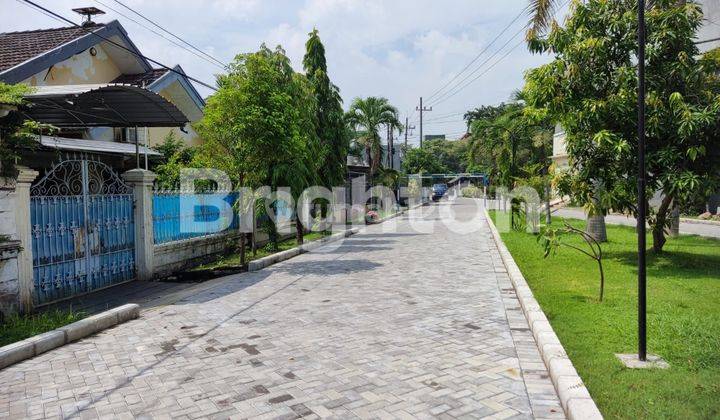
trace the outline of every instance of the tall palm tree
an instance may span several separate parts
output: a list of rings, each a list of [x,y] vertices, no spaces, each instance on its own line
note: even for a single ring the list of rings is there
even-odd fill
[[[355,98],[352,103],[346,115],[347,121],[356,132],[358,142],[365,147],[366,155],[369,159],[370,169],[370,179],[373,179],[381,162],[382,147],[381,142],[380,129],[384,126],[399,127],[401,126],[398,116],[398,112],[396,108],[390,104],[386,98],[378,97],[370,97],[366,98]]]
[[[529,0],[528,10],[530,15],[529,29],[528,29],[526,37],[529,40],[536,38],[546,31],[550,25],[555,11],[560,5],[560,0]]]

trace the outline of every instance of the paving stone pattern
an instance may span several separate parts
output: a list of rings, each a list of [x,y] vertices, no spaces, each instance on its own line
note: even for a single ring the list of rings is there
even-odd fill
[[[476,208],[471,200],[433,204],[357,234],[329,252],[305,254],[257,272],[233,276],[172,305],[144,311],[140,318],[0,371],[0,417],[9,418],[133,418],[485,418],[564,418],[563,412],[484,219],[479,232],[455,233],[441,223],[440,206],[448,206],[463,218]],[[434,225],[434,233],[412,232],[409,217],[418,225]],[[383,232],[393,223],[397,232]]]

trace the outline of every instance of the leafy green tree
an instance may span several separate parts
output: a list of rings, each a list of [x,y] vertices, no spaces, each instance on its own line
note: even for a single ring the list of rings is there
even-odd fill
[[[299,194],[306,185],[312,184],[319,164],[313,158],[317,153],[314,121],[315,103],[309,84],[305,77],[294,72],[283,50],[279,46],[273,51],[263,45],[258,52],[238,55],[232,63],[228,74],[218,76],[219,90],[208,99],[203,119],[195,127],[205,141],[195,160],[199,164],[223,170],[229,174],[235,185],[255,188],[267,184],[274,191],[279,186],[289,186],[294,194]],[[278,237],[277,228],[274,224],[266,225],[273,248],[277,247]],[[244,254],[244,237],[241,244],[241,254]],[[302,225],[299,230],[301,236]]]
[[[19,174],[15,163],[21,159],[23,151],[33,150],[38,146],[37,136],[43,133],[47,134],[55,132],[56,128],[50,125],[27,120],[18,112],[9,112],[25,105],[24,96],[32,91],[32,87],[22,84],[12,85],[0,82],[0,112],[7,115],[0,116],[0,177],[7,178],[14,178]]]
[[[346,164],[349,145],[349,137],[344,118],[342,106],[342,100],[338,87],[331,83],[328,74],[324,47],[319,37],[317,29],[313,29],[306,44],[306,51],[303,61],[304,69],[312,90],[316,104],[315,113],[315,131],[322,147],[321,154],[316,157],[317,161],[325,162],[321,167],[320,178],[323,184],[328,187],[340,185],[344,182],[346,170]]]
[[[157,176],[156,183],[160,188],[167,189],[177,188],[180,184],[180,173],[182,169],[191,166],[197,149],[193,147],[187,147],[183,141],[172,130],[163,138],[163,142],[152,148],[162,154],[159,163],[155,165],[153,169]]]
[[[398,111],[394,106],[390,105],[386,98],[374,97],[369,97],[364,99],[360,98],[354,99],[346,115],[346,120],[357,135],[357,141],[365,147],[367,156],[370,162],[370,178],[373,179],[376,172],[381,164],[382,149],[380,132],[380,128],[389,126],[396,127],[402,127],[398,118]]]
[[[317,126],[317,110],[316,93],[312,84],[304,75],[295,73],[290,87],[296,114],[295,127],[288,152],[289,150],[290,156],[275,168],[275,186],[290,186],[292,197],[296,203],[304,190],[309,187],[325,182],[330,186],[337,185],[344,177],[346,152],[342,151],[342,163],[336,166],[335,172],[324,171],[330,160],[340,157],[332,152],[338,150],[331,148],[331,153],[324,161],[316,158],[322,154],[323,145],[315,130]],[[300,218],[296,215],[295,219],[296,235],[296,242],[301,245],[304,241],[304,227]],[[340,113],[343,124],[340,128],[344,130],[344,122]]]
[[[444,166],[430,150],[424,147],[422,148],[410,148],[406,151],[404,160],[403,161],[403,168],[404,172],[409,174],[428,173],[448,173],[448,168]]]
[[[524,92],[532,112],[560,122],[566,130],[566,142],[571,168],[562,184],[569,195],[591,207],[609,208],[637,215],[636,201],[637,145],[637,81],[635,55],[637,48],[636,2],[632,0],[599,1],[591,0],[584,3],[574,2],[572,13],[564,27],[554,26],[546,38],[531,38],[530,45],[536,52],[553,52],[554,61],[527,72]],[[654,251],[661,252],[666,241],[665,232],[673,202],[704,191],[710,191],[718,185],[720,153],[716,140],[720,134],[720,85],[717,62],[700,57],[693,39],[702,21],[701,7],[693,1],[655,0],[647,13],[646,109],[647,145],[647,201],[657,193],[662,193],[662,203],[649,212],[647,220],[652,230]]]
[[[466,112],[463,117],[469,129],[471,129],[474,121],[479,120],[493,120],[505,112],[509,108],[514,106],[514,104],[501,103],[500,105],[483,105]]]
[[[513,187],[517,180],[538,174],[537,168],[528,168],[532,165],[540,165],[540,172],[547,171],[551,149],[552,135],[552,129],[546,119],[530,117],[526,114],[523,105],[518,103],[500,105],[487,113],[485,117],[474,120],[471,126],[471,134],[468,150],[470,161],[477,166],[484,168],[495,184],[507,187]],[[532,171],[532,175],[526,174]]]
[[[193,147],[188,147],[182,139],[176,134],[174,130],[171,130],[163,139],[161,143],[151,148],[161,154],[163,161],[167,161],[173,156],[177,155],[180,162],[189,163],[193,160],[194,151]]]
[[[400,173],[396,170],[389,168],[380,168],[377,173],[375,178],[378,184],[383,185],[393,190],[397,189],[399,185],[400,179]]]
[[[466,171],[468,164],[467,160],[468,148],[468,141],[464,139],[456,140],[433,139],[431,140],[425,140],[422,147],[431,153],[444,169],[446,173],[457,173]]]

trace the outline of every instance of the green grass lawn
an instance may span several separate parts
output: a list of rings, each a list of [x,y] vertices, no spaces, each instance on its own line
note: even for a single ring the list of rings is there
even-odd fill
[[[223,257],[213,262],[193,268],[192,270],[202,270],[215,269],[228,266],[236,266],[240,265],[240,257],[239,253],[234,253]],[[246,253],[246,262],[265,257],[275,253],[270,251],[267,246],[258,248],[255,256],[253,256],[252,251],[248,250]],[[311,232],[304,235],[304,242],[310,242],[330,235],[332,232],[326,231],[324,232]],[[298,246],[295,238],[290,238],[278,243],[278,252],[284,251]]]
[[[720,241],[696,236],[685,236],[669,239],[662,255],[648,253],[648,352],[663,357],[672,366],[667,370],[625,370],[614,354],[637,352],[637,246],[635,229],[628,227],[608,225],[607,230],[609,241],[603,245],[606,285],[604,302],[598,303],[599,280],[596,261],[572,249],[562,247],[556,255],[544,259],[542,249],[534,235],[512,231],[500,235],[519,266],[588,389],[605,417],[633,419],[640,418],[720,418]],[[576,227],[584,227],[584,221],[567,219]],[[580,246],[582,239],[574,238],[572,242]]]
[[[79,320],[84,317],[84,313],[69,311],[57,311],[45,312],[21,316],[17,315],[11,316],[0,323],[0,346],[7,345],[63,326]]]

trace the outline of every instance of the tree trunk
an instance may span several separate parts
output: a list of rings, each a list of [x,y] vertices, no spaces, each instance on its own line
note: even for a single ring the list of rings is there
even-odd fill
[[[546,225],[549,226],[551,225],[552,221],[550,202],[551,189],[550,184],[548,181],[545,186],[545,196],[546,218]]]
[[[245,265],[246,259],[245,251],[246,245],[246,238],[247,234],[245,232],[241,232],[240,239],[240,248],[239,252],[240,256],[240,264],[241,266]],[[244,215],[243,203],[236,204],[241,207],[240,208],[238,217],[243,217]],[[244,173],[239,173],[239,185],[242,186],[244,181]]]
[[[368,167],[372,167],[372,159],[371,150],[369,146],[366,146],[365,149],[365,153],[367,161]]]
[[[376,149],[372,152],[373,158],[372,156],[372,161],[370,167],[370,178],[372,185],[376,185],[374,183],[374,177],[380,164],[381,164],[381,151]]]
[[[605,220],[605,213],[604,209],[601,209],[598,199],[594,197],[592,199],[592,206],[588,214],[586,228],[586,232],[599,242],[607,242],[607,236]]]
[[[257,257],[257,238],[256,234],[257,228],[257,222],[255,214],[255,201],[254,198],[251,207],[252,228],[251,239],[251,245],[253,257]]]
[[[605,282],[604,272],[602,264],[602,258],[600,257],[601,258],[597,258],[598,266],[599,264],[600,280],[600,288],[599,301],[601,302],[603,301]]]
[[[669,232],[668,232],[671,237],[679,237],[680,219],[680,209],[677,203],[673,203],[672,212],[671,210],[670,219],[671,217],[670,223]]]
[[[656,253],[661,253],[666,242],[665,229],[665,225],[673,198],[672,196],[666,195],[662,200],[660,205],[657,211],[657,215],[653,226],[651,226],[653,238],[653,251]]]
[[[241,266],[245,265],[246,259],[246,234],[244,231],[240,236],[240,248],[239,252],[240,256],[240,264]]]
[[[299,217],[296,217],[295,225],[296,227],[296,243],[299,245],[303,244],[304,240],[304,228],[301,222]]]
[[[586,228],[586,232],[593,237],[596,241],[601,242],[607,242],[607,234],[606,229],[605,216],[601,214],[588,214],[587,219]]]

